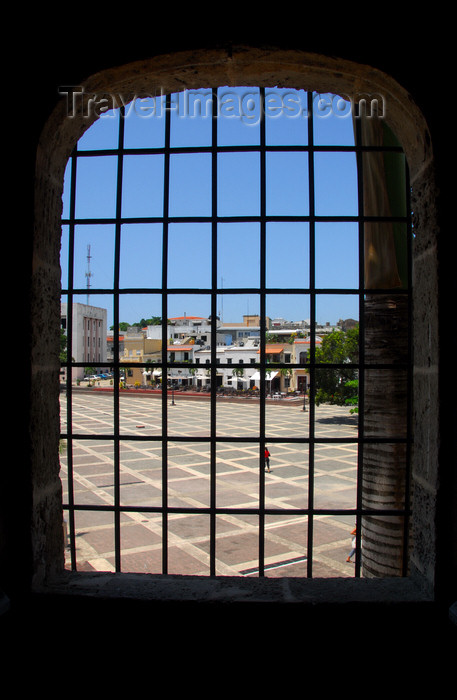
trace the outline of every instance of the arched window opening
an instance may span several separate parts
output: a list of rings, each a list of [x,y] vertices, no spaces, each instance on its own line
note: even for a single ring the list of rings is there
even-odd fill
[[[66,392],[61,394],[62,444],[61,471],[68,538],[67,567],[77,571],[115,571],[135,573],[325,578],[404,575],[408,573],[410,499],[409,470],[411,439],[411,246],[407,168],[404,154],[381,115],[357,116],[357,103],[337,95],[283,89],[223,87],[143,98],[105,113],[81,138],[67,167],[62,226],[62,315],[66,348],[62,364]]]

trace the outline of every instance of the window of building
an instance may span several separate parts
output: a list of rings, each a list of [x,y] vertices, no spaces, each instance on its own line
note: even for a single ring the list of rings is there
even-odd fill
[[[69,531],[68,568],[129,572],[257,576],[356,577],[385,549],[396,549],[386,565],[408,572],[409,524],[409,465],[411,441],[410,231],[407,170],[404,153],[380,119],[373,134],[370,120],[356,117],[353,104],[335,95],[262,88],[223,88],[168,95],[159,103],[143,101],[105,115],[80,139],[67,167],[63,222],[63,299],[69,308],[68,335],[71,339],[71,306],[86,295],[84,250],[91,244],[91,304],[106,309],[113,334],[112,385],[87,393],[72,386],[70,371],[62,414],[64,507]],[[219,398],[220,370],[233,361],[216,359],[216,331],[223,320],[237,321],[254,312],[260,319],[259,352],[254,362],[258,378],[257,396],[232,405]],[[121,386],[120,324],[153,317],[161,319],[161,356],[154,364],[162,392],[141,395]],[[199,359],[184,354],[185,364],[167,356],[168,320],[186,313],[210,319],[212,333],[205,375],[198,376]],[[266,348],[268,318],[299,322],[306,328],[310,351],[286,354]],[[170,364],[179,371],[195,370],[195,385],[209,384],[208,397],[178,399]],[[212,111],[189,114],[189,99],[199,96]],[[380,465],[387,465],[383,487],[375,474]],[[381,539],[390,536],[374,553],[370,539]],[[342,322],[352,319],[355,328],[345,332]],[[68,367],[77,367],[84,361],[69,357]],[[269,470],[265,469],[265,447],[271,452]],[[237,376],[238,383],[249,385],[247,376]],[[154,107],[155,120],[144,117]],[[142,372],[146,362],[134,364]]]

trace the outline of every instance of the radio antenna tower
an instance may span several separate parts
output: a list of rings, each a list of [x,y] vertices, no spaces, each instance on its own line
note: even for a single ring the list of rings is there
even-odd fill
[[[91,248],[90,243],[87,247],[87,270],[85,274],[86,278],[87,295],[86,299],[87,303],[88,306],[89,304],[89,295],[90,283],[90,279],[92,276],[92,274],[90,270],[90,266],[91,254],[90,252]]]

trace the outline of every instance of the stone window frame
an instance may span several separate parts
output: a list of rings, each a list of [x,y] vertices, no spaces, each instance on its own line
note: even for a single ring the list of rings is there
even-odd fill
[[[299,51],[237,47],[229,53],[223,49],[188,51],[161,55],[101,72],[87,78],[82,86],[73,86],[79,100],[61,99],[43,129],[36,157],[35,208],[31,304],[32,332],[31,430],[33,495],[32,524],[33,589],[92,595],[103,589],[105,595],[117,596],[122,580],[122,595],[135,598],[200,599],[211,600],[212,596],[229,600],[260,599],[265,601],[326,599],[331,600],[429,600],[433,598],[435,570],[435,517],[438,481],[438,347],[421,342],[423,337],[438,337],[437,280],[437,222],[433,155],[430,135],[423,115],[408,93],[393,78],[371,66]],[[63,182],[66,164],[77,141],[97,117],[90,98],[118,95],[126,102],[140,96],[200,88],[206,85],[248,85],[285,87],[353,96],[378,94],[383,96],[386,121],[399,140],[407,158],[410,174],[414,233],[412,273],[414,366],[413,371],[413,428],[415,443],[412,458],[412,479],[415,496],[413,519],[416,534],[409,578],[386,580],[361,579],[241,580],[224,577],[209,580],[193,579],[183,587],[183,578],[121,574],[89,574],[64,572],[61,483],[59,476],[59,410],[60,246]]]

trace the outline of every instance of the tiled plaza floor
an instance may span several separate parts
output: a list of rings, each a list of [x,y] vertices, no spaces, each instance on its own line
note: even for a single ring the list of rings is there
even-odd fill
[[[280,438],[309,437],[309,410],[304,412],[301,404],[269,403],[266,407],[266,438],[277,439],[268,445],[271,453],[271,473],[263,472],[259,464],[259,446],[255,442],[231,443],[230,436],[259,438],[259,403],[233,403],[222,400],[216,402],[217,436],[228,440],[216,443],[216,507],[225,511],[216,515],[216,574],[257,576],[259,541],[257,514],[237,514],[226,509],[258,508],[261,477],[265,479],[265,506],[276,510],[265,518],[265,576],[307,576],[307,516],[284,513],[284,509],[308,508],[308,444],[276,442]],[[160,507],[162,503],[162,445],[160,440],[131,440],[126,436],[156,437],[161,435],[161,398],[138,394],[120,397],[120,434],[127,437],[120,442],[120,504],[126,507]],[[168,401],[169,436],[167,468],[168,506],[173,508],[202,509],[210,507],[210,444],[192,438],[210,436],[210,401],[180,398],[173,405]],[[114,464],[113,441],[102,437],[113,432],[113,394],[75,392],[73,396],[72,433],[99,436],[97,440],[75,439],[73,443],[74,497],[76,505],[112,506],[114,502]],[[353,509],[356,504],[357,444],[348,442],[315,444],[314,507],[318,509]],[[209,575],[210,520],[208,513],[170,513],[168,520],[168,574]],[[162,573],[162,515],[157,513],[123,512],[121,516],[121,567],[124,572]],[[354,565],[346,563],[355,518],[348,516],[317,515],[313,523],[313,577],[354,576]],[[113,514],[109,511],[96,512],[76,510],[76,553],[78,570],[115,571]],[[350,416],[347,408],[324,405],[316,407],[315,438],[357,438],[357,417]],[[64,448],[61,457],[61,472],[65,503],[67,499],[67,452]],[[66,432],[65,405],[62,401],[62,432]],[[186,437],[185,441],[172,439]]]

